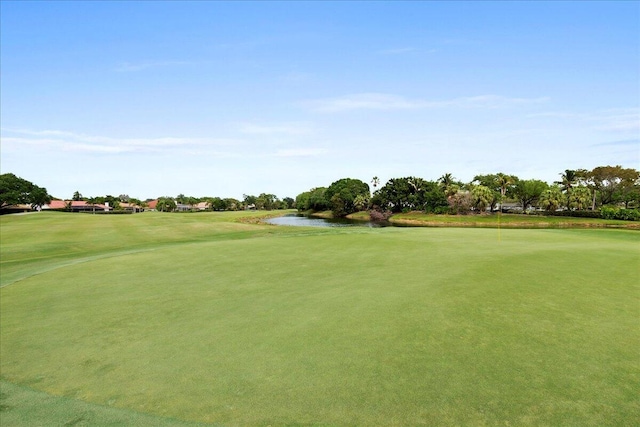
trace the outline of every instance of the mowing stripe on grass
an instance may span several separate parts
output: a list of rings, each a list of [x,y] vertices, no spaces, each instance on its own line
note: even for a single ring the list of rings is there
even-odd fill
[[[196,242],[187,232],[184,245],[160,235],[157,250],[90,260],[24,279],[19,285],[0,289],[0,367],[4,380],[73,399],[177,419],[233,425],[498,425],[631,425],[637,420],[640,376],[638,311],[640,291],[640,233],[612,230],[502,230],[499,243],[494,229],[350,229],[296,230],[257,226],[254,238],[213,239],[217,234],[201,216],[212,240]],[[140,218],[140,233],[153,218]]]

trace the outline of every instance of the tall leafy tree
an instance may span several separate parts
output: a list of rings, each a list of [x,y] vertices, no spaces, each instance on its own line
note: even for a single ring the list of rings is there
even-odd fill
[[[632,189],[640,178],[640,172],[631,168],[623,168],[619,166],[598,166],[588,173],[588,179],[595,190],[592,201],[592,208],[595,209],[596,201],[601,205],[613,204],[622,200],[616,200],[616,196],[628,189]]]
[[[284,209],[291,209],[294,207],[295,201],[293,198],[289,197],[284,197],[282,200]]]
[[[304,192],[297,195],[295,201],[295,207],[300,211],[305,211],[310,209],[309,207],[309,203],[310,191],[306,191],[308,192]]]
[[[500,173],[496,174],[495,183],[498,187],[500,192],[500,209],[502,212],[502,204],[506,196],[508,189],[509,191],[518,180],[518,178],[512,175],[508,175],[500,172]]]
[[[13,205],[24,204],[28,204],[34,207],[40,207],[49,202],[51,198],[45,187],[40,187],[30,182],[11,173],[7,173],[0,175],[0,208],[4,208]]]
[[[497,181],[497,174],[488,174],[484,175],[476,175],[472,181],[472,185],[480,185],[487,188],[492,192],[492,196],[490,200],[488,205],[491,211],[493,211],[500,200],[501,195]]]
[[[257,197],[253,195],[249,195],[245,194],[243,196],[243,201],[245,208],[249,208],[252,204],[255,208],[256,207]]]
[[[344,216],[357,211],[354,203],[355,200],[358,195],[369,197],[370,191],[368,184],[358,179],[348,178],[344,178],[334,182],[327,188],[325,196],[329,201],[334,215],[338,217]]]
[[[176,208],[177,207],[176,203],[173,198],[169,197],[160,197],[156,206],[156,210],[163,212],[173,212]]]
[[[295,206],[299,211],[306,211],[310,210],[317,211],[323,211],[330,208],[329,202],[326,198],[326,187],[317,187],[305,192],[301,193],[296,197]]]
[[[276,196],[272,194],[261,193],[256,199],[255,205],[257,209],[271,210],[277,207],[278,203],[278,200]]]
[[[548,184],[544,181],[532,179],[533,180],[520,180],[516,182],[512,192],[516,199],[521,203],[523,211],[527,210],[529,206],[536,205],[543,192],[549,188]]]
[[[242,208],[242,202],[234,198],[224,198],[223,200],[226,206],[226,210],[234,211],[241,210]]]
[[[636,184],[625,186],[615,195],[616,200],[618,200],[623,203],[625,208],[628,209],[632,207],[636,208],[640,207],[640,183],[636,183]]]
[[[416,177],[405,177],[403,178],[392,178],[381,188],[377,191],[371,201],[372,205],[377,206],[383,210],[389,210],[392,212],[399,212],[407,210],[433,210],[439,207],[447,206],[447,201],[445,195],[440,189],[437,183],[429,181]]]
[[[39,209],[44,205],[50,202],[52,198],[48,193],[46,189],[38,186],[34,185],[32,190],[31,190],[29,199],[29,203],[33,209]]]
[[[227,209],[227,202],[219,197],[212,197],[207,200],[209,204],[211,210],[216,211],[223,211]]]

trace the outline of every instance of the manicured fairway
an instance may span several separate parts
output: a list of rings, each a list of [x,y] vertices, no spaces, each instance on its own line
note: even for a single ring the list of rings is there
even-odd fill
[[[74,420],[101,425],[136,416],[144,425],[169,425],[183,421],[237,425],[634,425],[640,415],[640,232],[619,230],[540,230],[452,228],[317,229],[277,227],[234,222],[238,214],[203,214],[181,215],[148,213],[123,216],[43,214],[1,218],[0,362],[3,399],[1,418],[10,425],[38,425],[44,415],[24,410],[52,398],[32,390],[66,398],[56,402],[60,424]]]

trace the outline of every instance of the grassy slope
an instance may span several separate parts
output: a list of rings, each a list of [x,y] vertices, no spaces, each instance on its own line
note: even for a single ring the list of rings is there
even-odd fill
[[[176,215],[149,214],[121,217],[44,214],[0,219],[2,230],[2,276],[1,305],[0,367],[4,380],[67,397],[60,404],[67,419],[76,419],[75,399],[157,415],[230,425],[251,425],[303,423],[318,424],[408,425],[421,424],[616,425],[633,423],[638,414],[638,356],[639,234],[612,230],[369,229],[318,230],[254,226],[225,222],[233,218],[222,214]],[[32,277],[30,271],[41,271],[44,265],[50,272]],[[4,382],[11,398],[16,389]],[[10,408],[2,418],[21,411]],[[71,265],[76,256],[87,261]],[[106,256],[134,250],[126,256]],[[60,245],[54,235],[67,241]]]
[[[631,221],[613,220],[608,220],[596,218],[582,218],[551,216],[524,215],[518,214],[464,215],[436,215],[419,212],[402,213],[392,216],[391,221],[398,224],[436,226],[496,227],[521,228],[640,228],[640,223]]]
[[[264,212],[235,212],[179,214],[145,213],[141,215],[115,215],[111,216],[84,214],[70,214],[57,212],[25,215],[10,215],[0,216],[0,224],[2,233],[0,282],[1,287],[26,276],[48,271],[63,265],[89,261],[95,258],[153,250],[166,245],[208,241],[219,239],[249,238],[272,232],[268,227],[257,227],[244,223],[248,219],[265,217],[273,214]]]

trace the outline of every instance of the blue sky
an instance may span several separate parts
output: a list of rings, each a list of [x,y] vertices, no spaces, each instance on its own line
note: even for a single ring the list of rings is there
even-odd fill
[[[282,199],[347,176],[365,181],[413,175],[432,180],[448,172],[464,182],[479,174],[502,172],[553,182],[563,170],[611,164],[640,168],[640,2],[45,2],[1,1],[0,171],[13,173],[46,188],[56,197],[69,198],[76,189],[86,196],[127,194],[141,199],[178,194],[243,198],[243,194],[273,193]]]

